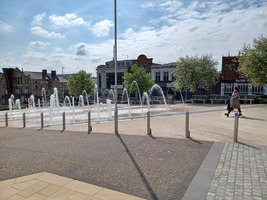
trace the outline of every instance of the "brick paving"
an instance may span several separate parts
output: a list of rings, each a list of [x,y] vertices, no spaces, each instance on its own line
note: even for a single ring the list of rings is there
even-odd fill
[[[253,199],[262,200],[267,199],[267,172],[266,174],[267,166],[267,146],[261,146],[255,145],[251,146],[243,144],[233,144],[225,143],[218,165],[214,173],[214,177],[211,182],[211,184],[207,196],[207,200],[224,199]]]

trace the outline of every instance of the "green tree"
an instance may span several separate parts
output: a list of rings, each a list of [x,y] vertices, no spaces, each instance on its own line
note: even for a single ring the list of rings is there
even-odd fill
[[[140,67],[136,64],[131,67],[131,71],[125,75],[124,76],[124,85],[129,92],[132,93],[136,93],[137,91],[137,89],[136,84],[132,84],[134,80],[135,81],[136,81],[138,85],[140,92],[142,93],[147,91],[153,86],[154,82],[151,77],[151,74],[146,72],[144,69],[145,68]]]
[[[85,90],[88,95],[93,93],[95,85],[93,80],[92,77],[91,73],[87,73],[83,70],[81,70],[77,73],[75,73],[70,76],[68,83],[68,87],[70,94],[71,95],[75,97],[79,97],[79,95],[81,95],[84,90]]]
[[[245,77],[254,85],[263,85],[267,83],[267,38],[262,36],[257,39],[253,39],[253,44],[252,46],[248,44],[247,46],[245,43],[241,51],[242,53],[238,58],[238,62],[239,62],[241,66],[238,70],[241,74]]]
[[[186,56],[187,57],[182,57],[178,60],[177,65],[174,71],[174,76],[176,80],[175,83],[176,90],[184,90],[182,89],[188,90],[193,93],[197,91],[198,88],[208,89],[211,85],[214,85],[217,77],[218,77],[218,73],[216,69],[216,65],[219,63],[212,59],[212,56],[208,55],[204,55],[200,57],[200,58],[196,56],[192,57]]]

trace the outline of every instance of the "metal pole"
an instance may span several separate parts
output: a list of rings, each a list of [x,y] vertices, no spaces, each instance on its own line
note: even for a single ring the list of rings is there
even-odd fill
[[[147,135],[151,135],[152,133],[150,126],[150,111],[148,111],[147,114]]]
[[[91,121],[91,113],[89,110],[88,115],[88,134],[90,134],[92,130]]]
[[[186,138],[190,138],[189,122],[189,113],[188,110],[185,114],[185,136]]]
[[[23,128],[27,127],[26,126],[26,116],[24,111],[23,113]]]
[[[63,128],[62,133],[65,129],[65,112],[63,112]]]
[[[44,123],[43,112],[41,112],[41,129],[45,128],[44,127]]]
[[[8,125],[8,113],[6,111],[5,116],[5,122],[7,128]]]
[[[114,87],[115,102],[114,119],[114,125],[115,133],[118,133],[118,115],[117,98],[118,97],[117,90],[117,4],[116,0],[114,0],[114,56],[115,72],[115,89]]]
[[[239,118],[239,114],[237,113],[235,113],[235,117],[234,128],[234,142],[237,142],[238,138],[238,128]]]

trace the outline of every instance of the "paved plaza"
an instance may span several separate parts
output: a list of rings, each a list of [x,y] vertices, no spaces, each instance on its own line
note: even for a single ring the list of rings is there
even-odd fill
[[[93,200],[106,199],[204,199],[267,199],[267,105],[242,105],[243,117],[239,117],[238,136],[238,142],[233,142],[234,128],[234,113],[229,117],[224,116],[225,105],[212,105],[188,104],[183,109],[189,112],[189,120],[190,138],[185,138],[185,112],[171,113],[164,116],[154,116],[152,111],[151,125],[152,135],[147,135],[146,119],[125,120],[119,122],[119,134],[114,134],[114,124],[111,122],[92,124],[92,134],[87,134],[88,125],[77,125],[67,126],[65,131],[61,132],[61,127],[46,128],[42,130],[30,128],[15,128],[1,126],[0,131],[0,199],[89,199]]]

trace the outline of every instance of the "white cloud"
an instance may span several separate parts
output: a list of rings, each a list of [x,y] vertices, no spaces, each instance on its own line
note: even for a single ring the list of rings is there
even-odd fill
[[[76,55],[79,56],[84,56],[88,55],[89,52],[85,43],[79,43],[81,44],[77,44],[75,47],[76,51]]]
[[[101,21],[93,25],[90,29],[91,29],[93,34],[98,37],[103,37],[108,35],[110,30],[110,28],[114,26],[113,22],[109,20],[105,20]]]
[[[29,43],[29,47],[34,48],[38,48],[43,49],[49,46],[51,44],[48,42],[37,41],[33,41]]]
[[[39,61],[44,62],[49,60],[49,56],[48,58],[45,54],[38,52],[34,52],[30,51],[23,55],[23,57],[28,61]]]
[[[155,3],[151,1],[146,1],[148,2],[144,2],[141,6],[141,7],[146,9],[153,8],[155,7]]]
[[[42,25],[42,21],[43,19],[46,15],[45,11],[44,13],[39,14],[35,15],[31,24],[33,26],[38,26]]]
[[[31,32],[32,34],[40,36],[45,38],[60,39],[64,38],[64,35],[63,35],[59,33],[53,32],[55,31],[49,32],[38,26],[35,26],[31,28]]]
[[[137,56],[137,52],[153,56],[155,62],[171,62],[176,61],[180,57],[188,55],[192,55],[213,54],[215,59],[220,62],[222,55],[227,55],[230,50],[232,55],[236,55],[244,42],[250,42],[261,34],[266,34],[267,14],[266,7],[250,8],[235,10],[230,10],[228,5],[216,2],[208,5],[198,4],[192,4],[188,7],[182,7],[175,12],[171,9],[167,10],[160,20],[166,22],[163,26],[157,28],[155,27],[144,27],[137,30],[130,28],[123,34],[120,36],[124,39],[119,41],[118,46],[119,48],[118,55],[122,57],[122,54],[126,54],[132,57]],[[160,6],[167,8],[171,6],[171,0]],[[195,9],[207,9],[210,11],[202,13],[195,11]],[[214,7],[218,4],[220,9]],[[222,11],[228,10],[226,13]],[[175,7],[178,8],[179,4]]]
[[[1,21],[0,22],[0,32],[11,32],[13,30],[12,26],[9,25]]]
[[[77,16],[76,14],[72,13],[68,13],[63,16],[61,16],[53,15],[49,17],[50,21],[51,22],[53,26],[58,27],[62,27],[67,28],[73,26],[79,26],[86,25],[86,23],[83,18]]]

